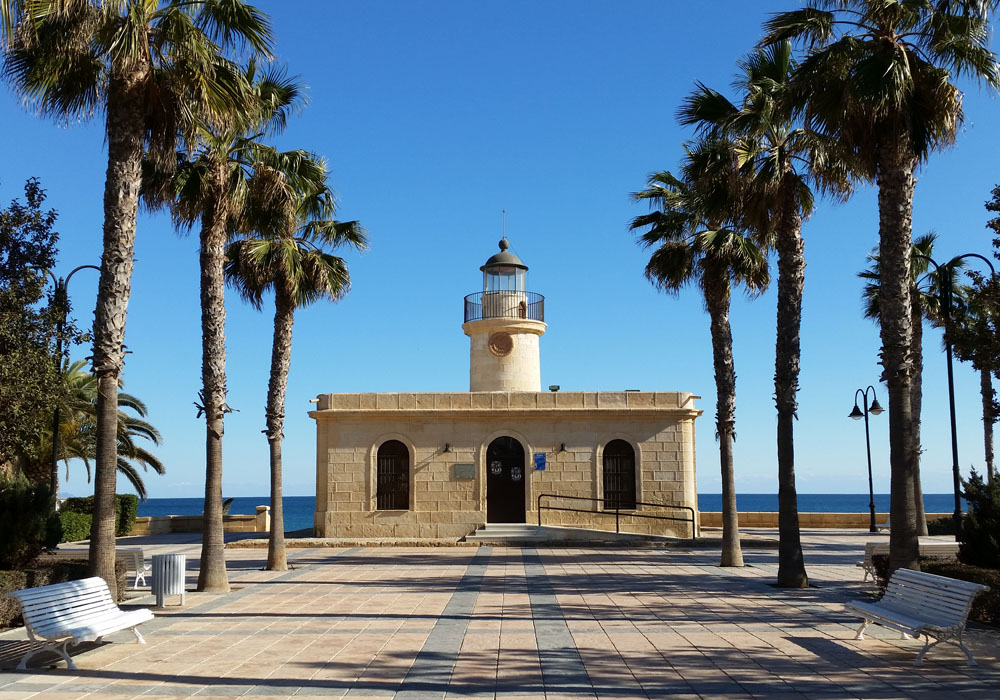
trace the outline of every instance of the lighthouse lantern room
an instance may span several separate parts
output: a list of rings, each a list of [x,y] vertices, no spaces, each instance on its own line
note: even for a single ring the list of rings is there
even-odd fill
[[[540,391],[540,372],[539,339],[546,329],[544,321],[544,297],[526,289],[526,275],[528,268],[510,249],[510,242],[505,237],[499,243],[500,251],[489,258],[481,268],[483,275],[483,290],[466,297],[463,330],[470,338],[470,391]]]

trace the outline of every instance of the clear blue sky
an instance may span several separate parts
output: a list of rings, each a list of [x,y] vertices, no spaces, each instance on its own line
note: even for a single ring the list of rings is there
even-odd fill
[[[673,168],[690,133],[675,123],[676,108],[697,80],[726,90],[738,59],[757,42],[766,13],[797,7],[796,0],[682,2],[262,2],[259,6],[274,19],[280,62],[309,85],[310,105],[277,141],[282,148],[306,148],[329,158],[343,219],[358,219],[369,229],[372,246],[366,255],[348,254],[354,288],[343,302],[313,307],[297,313],[284,442],[285,493],[314,494],[315,432],[308,399],[327,392],[468,390],[468,339],[462,334],[462,297],[481,288],[480,265],[496,250],[503,208],[513,250],[530,266],[528,288],[545,295],[548,331],[541,341],[542,385],[559,384],[565,390],[682,390],[703,396],[697,434],[699,491],[720,491],[708,318],[696,288],[674,298],[656,292],[641,275],[647,255],[626,231],[629,219],[645,210],[628,200],[652,171]],[[821,204],[804,229],[807,261],[796,465],[799,492],[866,492],[863,424],[848,419],[855,389],[877,382],[878,328],[861,316],[859,271],[877,240],[875,193],[868,187],[846,205]],[[158,451],[169,473],[145,478],[152,497],[199,496],[203,494],[204,428],[193,407],[200,384],[197,236],[177,237],[165,215],[140,216],[135,271],[127,328],[126,390],[143,398],[165,439]],[[0,172],[2,201],[20,195],[24,179],[38,176],[60,214],[61,270],[99,261],[106,152],[101,122],[63,126],[31,117],[6,90],[0,98],[5,141]],[[966,84],[966,123],[954,148],[934,156],[918,175],[913,233],[939,232],[938,259],[966,252],[990,253],[983,203],[1000,177],[999,123],[996,98]],[[268,456],[262,429],[271,335],[271,312],[257,313],[230,294],[227,307],[229,404],[240,411],[226,418],[224,490],[226,496],[267,494]],[[752,303],[737,297],[732,314],[737,374],[736,485],[741,492],[776,492],[773,390],[775,299],[773,290]],[[949,492],[951,461],[941,333],[927,329],[923,425],[925,492]],[[984,464],[978,383],[970,367],[956,365],[961,466]],[[888,492],[887,415],[871,420],[876,491]],[[83,270],[69,287],[79,320],[91,322],[98,274]],[[65,490],[77,494],[90,492],[82,466],[76,466]],[[79,346],[75,360],[91,354]]]

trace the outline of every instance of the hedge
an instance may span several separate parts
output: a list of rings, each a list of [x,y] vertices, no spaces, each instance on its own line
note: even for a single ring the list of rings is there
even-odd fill
[[[62,559],[37,562],[31,569],[15,571],[0,570],[0,629],[22,625],[20,606],[17,601],[6,596],[7,592],[90,577],[88,560]],[[124,560],[117,560],[115,568],[117,588],[116,599],[119,603],[124,600],[127,587],[126,574],[127,568]]]
[[[120,537],[130,534],[134,526],[138,508],[138,497],[133,494],[116,494],[115,512],[116,526],[115,535]],[[62,501],[61,510],[65,511],[93,515],[94,500],[93,496],[84,497],[68,498]]]
[[[920,557],[919,564],[922,571],[951,578],[983,584],[989,586],[990,590],[979,595],[973,604],[970,614],[970,619],[993,624],[1000,624],[1000,570],[990,569],[964,564],[953,558],[931,557]],[[889,568],[889,555],[874,555],[872,561],[875,571],[875,580],[881,594],[885,590]]]
[[[933,536],[948,535],[954,536],[956,533],[953,515],[937,519],[927,521],[928,534]]]
[[[62,535],[61,542],[75,542],[89,539],[91,530],[92,518],[90,514],[64,510],[59,513],[62,527]]]

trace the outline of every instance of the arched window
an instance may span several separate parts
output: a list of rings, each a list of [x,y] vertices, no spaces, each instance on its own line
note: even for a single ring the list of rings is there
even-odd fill
[[[635,454],[631,445],[623,440],[613,440],[606,445],[603,452],[603,477],[605,509],[635,509],[636,505],[635,466]]]
[[[405,510],[409,508],[409,452],[407,448],[402,442],[395,440],[388,440],[379,447],[377,455],[376,490],[377,510]]]

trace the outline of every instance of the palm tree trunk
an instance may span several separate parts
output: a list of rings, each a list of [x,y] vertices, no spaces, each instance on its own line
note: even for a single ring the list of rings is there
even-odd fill
[[[294,308],[294,302],[284,275],[279,272],[275,292],[275,310],[272,354],[267,403],[267,434],[270,450],[271,492],[271,521],[266,570],[287,570],[284,534],[282,495],[282,464],[281,453],[287,382],[289,372]]]
[[[913,376],[911,349],[912,328],[910,310],[910,272],[912,213],[915,159],[907,142],[896,141],[881,144],[878,154],[878,178],[880,281],[880,312],[883,374],[882,378],[888,386],[891,490],[890,572],[900,568],[919,569],[918,544],[914,487],[917,447],[914,442],[911,400]]]
[[[93,516],[89,550],[90,574],[104,578],[111,591],[116,590],[115,563],[115,501],[117,470],[118,382],[123,369],[125,326],[134,261],[134,247],[141,175],[144,129],[143,102],[136,93],[148,67],[142,66],[129,74],[114,76],[109,85],[106,129],[108,145],[108,162],[104,199],[103,249],[94,326],[93,369],[98,378],[97,419]]]
[[[911,296],[911,325],[912,329],[911,350],[911,357],[913,368],[913,379],[911,389],[911,406],[913,443],[916,447],[914,474],[914,489],[918,535],[925,537],[928,533],[920,473],[920,464],[922,451],[921,440],[922,378],[923,361],[922,354],[923,305],[918,291],[913,288]]]
[[[202,395],[206,424],[206,469],[203,538],[197,591],[226,592],[230,590],[226,569],[222,499],[222,442],[226,404],[225,340],[224,269],[226,232],[224,168],[217,166],[211,185],[217,190],[202,220],[200,266],[203,349],[203,363],[202,367],[203,387]]]
[[[983,409],[985,460],[988,483],[992,486],[994,475],[993,427],[995,420],[993,407],[994,401],[994,395],[991,372],[987,369],[980,369],[981,392]]]
[[[804,242],[801,236],[801,218],[795,185],[786,178],[783,195],[782,210],[777,229],[778,276],[775,371],[775,397],[777,412],[777,437],[779,524],[779,561],[777,584],[783,587],[808,587],[808,581],[801,544],[795,478],[794,451],[794,423],[797,407],[796,398],[800,365],[800,331],[805,262],[804,257]]]
[[[735,420],[735,373],[732,349],[732,337],[729,319],[730,292],[728,282],[724,275],[705,271],[706,277],[715,276],[706,280],[705,289],[706,306],[709,311],[717,396],[717,429],[720,451],[720,461],[722,488],[722,514],[723,522],[721,566],[735,567],[744,565],[740,541],[737,504],[735,491],[733,447]]]

